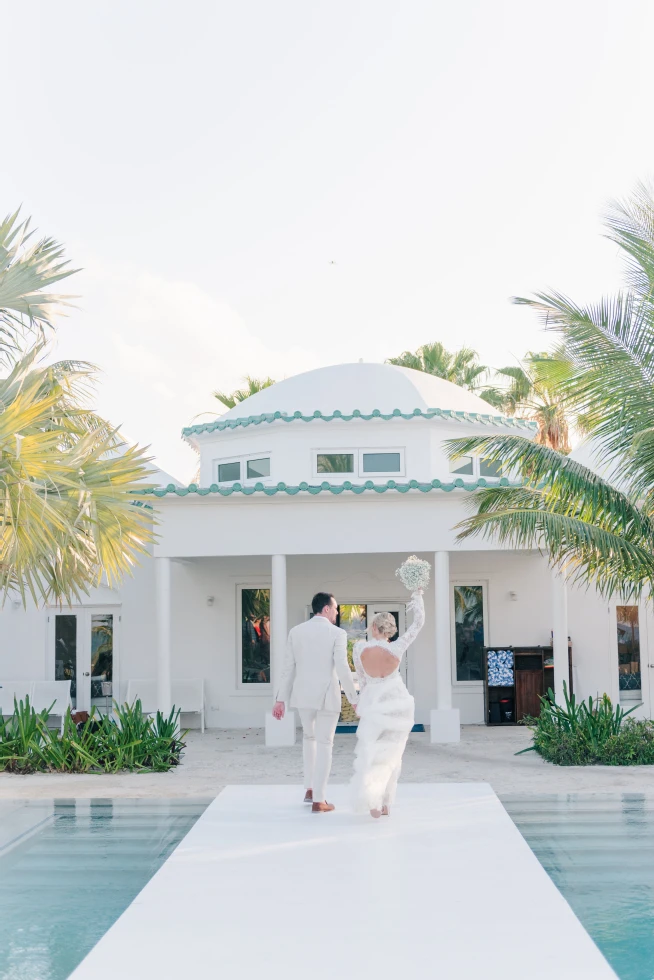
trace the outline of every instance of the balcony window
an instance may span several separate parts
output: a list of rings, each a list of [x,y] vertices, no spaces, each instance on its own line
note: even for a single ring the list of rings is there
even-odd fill
[[[235,462],[221,463],[218,466],[218,482],[234,482],[240,480],[240,461]]]
[[[452,474],[473,476],[474,470],[474,461],[472,456],[463,456],[457,459],[453,459],[449,461],[449,469]]]
[[[317,453],[317,474],[340,473],[354,474],[354,453]]]
[[[401,454],[397,452],[386,453],[382,452],[362,452],[362,473],[401,473]]]
[[[248,460],[246,465],[247,479],[257,479],[270,477],[270,460],[269,456],[264,458],[254,459]]]
[[[479,465],[479,473],[481,477],[498,478],[502,477],[502,468],[501,463],[492,461],[485,459],[481,459]]]

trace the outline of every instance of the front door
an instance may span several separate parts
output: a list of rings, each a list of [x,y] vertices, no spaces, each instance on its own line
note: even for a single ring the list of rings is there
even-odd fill
[[[48,666],[50,679],[71,681],[71,697],[74,709],[89,711],[94,707],[102,713],[111,711],[113,698],[118,697],[117,674],[117,630],[120,611],[115,607],[78,607],[66,612],[51,611],[49,615],[49,662]]]
[[[352,655],[354,643],[359,639],[365,638],[367,627],[377,613],[382,612],[391,612],[395,619],[398,629],[392,640],[405,631],[405,615],[406,607],[404,603],[340,603],[338,609],[338,625],[346,631],[348,639],[348,659],[352,670],[354,670]],[[358,718],[343,694],[341,715],[339,720],[341,724],[354,725],[358,724]],[[405,683],[409,688],[407,662],[407,653],[402,660],[400,671]]]

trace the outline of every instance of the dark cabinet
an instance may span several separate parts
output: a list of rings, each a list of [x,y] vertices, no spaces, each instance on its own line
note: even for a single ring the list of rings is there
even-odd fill
[[[515,724],[526,716],[539,716],[541,707],[541,697],[554,687],[552,655],[552,647],[486,647],[484,651],[484,694],[486,723],[490,725]],[[572,668],[571,645],[569,645],[569,666],[568,689],[572,693]]]

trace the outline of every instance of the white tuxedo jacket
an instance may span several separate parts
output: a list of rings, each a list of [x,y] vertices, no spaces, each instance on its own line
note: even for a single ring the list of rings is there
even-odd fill
[[[286,656],[275,699],[295,708],[341,712],[341,703],[339,680],[350,703],[355,704],[358,699],[347,657],[347,635],[345,631],[330,623],[324,616],[315,617],[293,628],[289,633]]]

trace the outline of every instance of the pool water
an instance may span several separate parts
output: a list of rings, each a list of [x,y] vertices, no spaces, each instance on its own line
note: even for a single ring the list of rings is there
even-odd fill
[[[654,797],[636,794],[610,795],[571,794],[527,797],[501,796],[503,804],[536,855],[621,980],[654,980]]]
[[[0,979],[5,980],[64,980],[122,913],[176,847],[208,805],[209,800],[100,800],[0,801]]]

